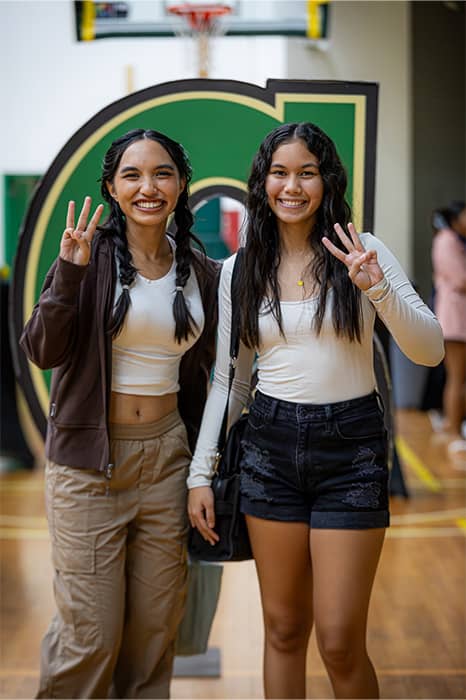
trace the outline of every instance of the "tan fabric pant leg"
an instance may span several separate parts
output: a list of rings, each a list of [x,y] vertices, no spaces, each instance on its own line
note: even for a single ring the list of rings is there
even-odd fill
[[[191,457],[184,425],[179,418],[177,424],[154,440],[146,440],[138,486],[138,513],[128,529],[126,578],[127,582],[125,622],[120,652],[114,676],[114,689],[118,698],[168,698],[172,672],[176,634],[184,612],[187,580],[186,551],[187,523],[187,493],[186,480]],[[132,445],[128,437],[130,428],[117,427],[112,433],[112,447],[115,463],[125,463],[126,455],[131,455]]]
[[[147,426],[118,426],[118,432],[112,431],[112,459],[116,467],[111,482],[95,471],[78,469],[49,462],[46,467],[46,502],[55,571],[54,588],[57,612],[42,642],[40,685],[37,698],[108,698],[113,679],[112,691],[119,698],[168,697],[173,659],[173,644],[184,607],[186,575],[186,478],[190,457],[185,430],[178,413],[174,413]]]
[[[127,514],[119,512],[117,501],[105,493],[107,485],[104,475],[90,470],[84,470],[48,462],[46,466],[46,501],[51,543],[53,565],[55,569],[54,590],[57,612],[42,642],[40,683],[37,698],[106,698],[121,641],[123,622],[125,586],[125,558]]]

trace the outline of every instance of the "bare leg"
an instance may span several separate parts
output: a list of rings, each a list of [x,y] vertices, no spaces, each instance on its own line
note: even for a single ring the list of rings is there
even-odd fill
[[[305,698],[306,655],[308,642],[312,627],[312,574],[309,550],[309,528],[307,524],[270,521],[247,516],[247,521],[259,579],[265,629],[264,670],[264,690],[266,698]]]
[[[445,343],[445,356],[446,380],[443,398],[444,400],[444,411],[448,424],[446,429],[456,437],[461,437],[461,425],[465,414],[466,384],[466,343],[446,340]]]
[[[314,586],[314,605],[317,643],[337,698],[379,698],[377,679],[366,649],[366,632],[369,601],[385,533],[385,529],[355,530],[328,530],[312,529],[310,539]]]

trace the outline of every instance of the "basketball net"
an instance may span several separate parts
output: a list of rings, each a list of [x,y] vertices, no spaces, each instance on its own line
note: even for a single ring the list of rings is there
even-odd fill
[[[204,78],[208,77],[209,65],[210,40],[212,36],[221,36],[225,30],[224,25],[221,20],[222,17],[230,13],[232,8],[226,4],[198,4],[185,2],[187,3],[172,5],[167,7],[167,12],[176,17],[180,18],[182,22],[173,25],[174,30],[177,35],[183,37],[191,37],[197,40],[198,52],[198,73],[199,77]]]

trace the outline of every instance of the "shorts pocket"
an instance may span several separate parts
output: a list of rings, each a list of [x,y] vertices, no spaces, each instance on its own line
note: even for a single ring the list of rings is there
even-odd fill
[[[337,419],[335,425],[336,431],[339,437],[344,440],[377,438],[382,438],[386,433],[383,416],[381,410],[374,410],[369,413],[350,417],[346,419],[342,418]]]
[[[269,422],[267,416],[258,411],[252,406],[249,411],[248,418],[248,426],[254,431],[260,430],[266,426]]]

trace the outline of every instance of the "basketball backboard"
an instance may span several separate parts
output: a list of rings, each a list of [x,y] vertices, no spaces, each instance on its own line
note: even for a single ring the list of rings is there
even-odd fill
[[[232,12],[220,18],[222,29],[221,33],[225,35],[278,35],[299,36],[317,39],[326,38],[328,29],[328,0],[220,0],[216,2],[209,0],[195,3],[191,0],[126,0],[126,2],[98,2],[94,0],[75,1],[78,40],[90,40],[121,36],[175,36],[183,29],[183,19],[172,14],[169,10],[173,5],[203,5],[222,4],[230,6]]]

